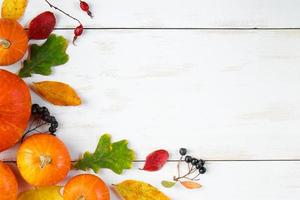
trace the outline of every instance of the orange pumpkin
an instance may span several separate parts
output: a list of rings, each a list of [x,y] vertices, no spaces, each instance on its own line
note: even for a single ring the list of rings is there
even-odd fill
[[[2,151],[9,148],[19,141],[23,134],[27,126],[30,117],[31,111],[31,98],[29,90],[25,82],[16,75],[12,73],[5,70],[0,70],[0,151]]]
[[[0,162],[0,199],[3,200],[15,200],[17,199],[18,189],[18,184],[15,176],[10,167],[2,162]]]
[[[108,200],[110,199],[110,195],[109,190],[105,183],[98,177],[94,175],[90,174],[82,174],[74,177],[66,184],[64,188],[63,199],[66,200],[84,200],[82,199],[89,200]]]
[[[10,65],[15,63],[21,59],[24,55],[27,49],[28,45],[28,37],[26,32],[22,26],[16,21],[11,19],[5,19],[1,18],[0,21],[0,65],[3,66]]]
[[[67,175],[70,169],[71,165],[69,152],[63,142],[56,137],[50,134],[34,134],[26,139],[21,145],[17,153],[17,165],[20,172],[22,176],[26,181],[32,185],[37,186],[48,186],[56,184],[64,179]]]

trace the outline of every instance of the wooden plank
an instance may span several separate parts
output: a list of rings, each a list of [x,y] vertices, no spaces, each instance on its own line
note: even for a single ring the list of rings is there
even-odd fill
[[[157,148],[165,148],[170,151],[173,159],[178,159],[177,150],[181,147],[187,147],[195,154],[206,159],[300,159],[299,133],[300,125],[300,70],[298,66],[300,62],[300,31],[221,31],[123,30],[99,30],[97,31],[87,31],[86,35],[78,40],[78,46],[69,46],[70,61],[65,65],[54,68],[54,74],[48,77],[36,75],[26,80],[29,84],[34,81],[53,80],[66,82],[73,86],[82,97],[83,105],[78,107],[63,107],[51,106],[33,93],[33,102],[46,105],[57,118],[61,125],[57,135],[64,140],[72,152],[72,158],[77,159],[85,150],[93,150],[101,133],[110,132],[115,140],[127,138],[137,153],[137,159],[144,159],[147,154]],[[10,160],[14,159],[14,151],[0,153],[0,159]],[[57,31],[58,34],[62,34],[71,39],[72,31]],[[21,66],[18,64],[7,69],[16,71]]]
[[[176,173],[176,168],[175,163],[168,163],[161,171],[152,173],[150,172],[144,172],[136,169],[144,164],[140,163],[136,163],[135,169],[127,171],[124,175],[120,176],[114,174],[108,170],[104,170],[99,173],[100,177],[109,185],[121,182],[128,179],[135,179],[145,181],[159,188],[173,200],[180,200],[184,199],[195,200],[201,199],[212,200],[218,199],[221,197],[224,199],[236,199],[251,200],[255,199],[274,200],[280,200],[284,199],[289,200],[293,200],[298,198],[300,194],[300,189],[299,185],[300,177],[300,162],[215,162],[207,164],[208,169],[208,173],[202,176],[200,183],[204,186],[198,190],[188,190],[184,188],[179,184],[170,189],[163,188],[160,184],[161,180],[166,179],[171,179]],[[21,180],[21,190],[25,190],[30,187]],[[69,178],[79,173],[74,171],[70,173]],[[112,200],[117,200],[118,198],[112,193]]]
[[[150,1],[146,0],[129,0],[125,1],[115,0],[89,1],[91,5],[91,9],[96,17],[92,20],[78,8],[78,1],[70,1],[50,0],[54,4],[59,6],[69,13],[77,17],[88,27],[117,27],[138,28],[142,27],[161,28],[221,28],[275,28],[279,28],[286,27],[291,28],[300,27],[299,14],[298,9],[300,6],[300,1],[296,0],[285,1],[283,0],[246,0],[242,1],[236,0],[191,0],[187,1],[179,0],[154,0]],[[41,1],[29,1],[28,9],[25,18],[21,21],[26,24],[35,16],[41,12],[47,10],[51,10],[45,2]],[[73,27],[77,24],[70,19],[58,13],[58,27]]]

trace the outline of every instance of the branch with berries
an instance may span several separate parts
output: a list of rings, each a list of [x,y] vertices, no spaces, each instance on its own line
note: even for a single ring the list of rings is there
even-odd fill
[[[71,15],[60,8],[56,6],[49,2],[49,0],[45,0],[46,3],[52,8],[62,13],[68,17],[74,20],[79,24],[78,26],[74,28],[74,31],[73,44],[75,44],[75,42],[79,36],[81,36],[84,30],[84,28],[80,20]],[[79,3],[81,10],[85,12],[92,18],[93,16],[90,10],[90,7],[88,3],[80,0]]]
[[[189,155],[187,155],[187,149],[185,148],[180,148],[179,152],[180,154],[180,158],[177,164],[177,176],[173,176],[173,181],[162,181],[162,185],[167,188],[173,187],[177,182],[179,182],[185,187],[189,189],[194,189],[199,188],[202,186],[196,182],[200,180],[198,177],[201,175],[206,173],[205,162],[203,159],[198,159]],[[182,167],[183,163],[187,165],[187,171],[184,173],[182,173]]]
[[[33,104],[31,108],[31,114],[32,120],[27,131],[24,134],[21,141],[23,141],[27,135],[31,134],[32,133],[40,133],[42,132],[40,129],[48,125],[49,126],[48,130],[50,134],[55,135],[55,131],[56,132],[58,127],[58,123],[55,117],[51,115],[50,114],[49,110],[45,106],[41,107],[37,104]]]

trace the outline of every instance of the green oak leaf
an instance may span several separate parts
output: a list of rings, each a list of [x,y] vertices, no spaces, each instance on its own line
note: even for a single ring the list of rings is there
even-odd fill
[[[107,168],[118,174],[122,174],[124,169],[129,169],[132,167],[132,163],[135,157],[134,151],[128,148],[128,140],[122,140],[117,142],[111,143],[111,136],[108,134],[104,134],[100,139],[98,143],[97,147],[94,153],[86,152],[81,159],[74,164],[74,168],[83,170],[92,169],[96,173],[102,168]]]
[[[69,56],[66,54],[66,50],[68,46],[68,42],[64,37],[55,35],[56,34],[51,34],[45,43],[40,46],[35,44],[31,45],[30,48],[30,55],[28,59],[24,61],[23,66],[23,67],[19,72],[19,76],[22,77],[31,77],[32,73],[44,75],[50,75],[52,71],[51,72],[51,67],[64,64],[69,60]]]

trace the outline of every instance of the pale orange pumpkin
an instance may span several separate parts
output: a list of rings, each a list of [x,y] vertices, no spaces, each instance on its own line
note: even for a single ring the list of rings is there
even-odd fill
[[[9,148],[19,141],[23,134],[28,124],[31,112],[31,98],[28,86],[26,85],[24,81],[14,74],[5,70],[0,70],[0,152]]]
[[[26,32],[22,26],[16,21],[11,19],[5,19],[1,18],[0,21],[0,65],[3,66],[10,65],[15,63],[21,59],[24,55],[28,47],[28,37]]]

